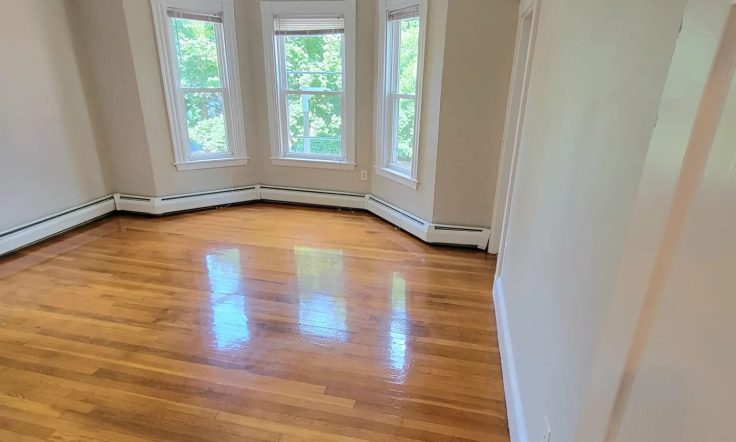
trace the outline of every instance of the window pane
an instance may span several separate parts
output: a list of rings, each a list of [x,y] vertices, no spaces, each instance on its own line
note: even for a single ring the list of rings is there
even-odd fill
[[[406,98],[400,98],[396,100],[397,108],[398,123],[395,130],[395,142],[392,154],[392,162],[411,171],[412,165],[414,139],[415,117],[416,108],[414,99]]]
[[[216,26],[222,26],[217,23],[177,18],[171,18],[181,87],[199,88],[210,87],[217,88],[221,87],[217,47]]]
[[[288,88],[294,90],[318,90],[341,91],[343,87],[342,71],[343,57],[343,40],[344,34],[296,35],[288,35],[283,37],[286,75]]]
[[[217,154],[229,152],[227,141],[227,133],[223,113],[223,99],[222,92],[184,92],[184,97],[189,143],[189,155]]]
[[[413,17],[399,21],[399,27],[398,82],[398,92],[404,94],[416,94],[418,55],[419,27],[419,17]]]
[[[341,131],[342,119],[342,100],[340,95],[326,95],[288,94],[287,98],[288,110],[288,118],[289,152],[294,153],[332,156],[343,156]]]

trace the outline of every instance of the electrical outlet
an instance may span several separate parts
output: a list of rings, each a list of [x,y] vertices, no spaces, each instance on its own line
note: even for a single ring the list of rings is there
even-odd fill
[[[367,181],[368,179],[368,171],[366,170],[361,170],[360,175],[360,179],[363,181]]]
[[[548,416],[545,415],[544,419],[545,423],[545,429],[543,437],[543,442],[551,442],[551,430]]]

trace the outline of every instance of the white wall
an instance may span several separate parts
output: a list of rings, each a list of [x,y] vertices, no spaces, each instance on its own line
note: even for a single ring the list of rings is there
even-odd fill
[[[687,442],[696,440],[704,442],[734,440],[736,433],[733,423],[733,399],[736,394],[736,384],[732,380],[736,367],[736,348],[733,341],[736,306],[734,264],[736,260],[736,201],[733,197],[736,156],[736,84],[733,84],[706,167],[703,181],[697,187],[694,200],[685,219],[684,227],[673,254],[671,266],[664,278],[659,306],[652,318],[651,329],[622,420],[618,441]],[[732,20],[736,25],[736,12]],[[736,44],[736,31],[733,35]]]
[[[0,14],[0,58],[3,62],[0,71],[0,178],[0,231],[85,202],[107,194],[110,190],[104,179],[79,68],[77,64],[64,1],[59,0],[0,0],[0,9],[6,12]]]
[[[554,441],[573,441],[578,431],[603,323],[610,304],[630,218],[637,196],[637,191],[684,8],[685,0],[607,1],[543,0],[542,4],[524,126],[501,277],[527,432],[533,441],[542,439],[545,415],[549,417]],[[599,438],[582,439],[596,442]]]
[[[729,5],[727,0],[689,0],[686,8],[681,32],[678,38],[653,134],[639,186],[636,204],[629,222],[630,228],[624,243],[624,259],[619,267],[617,279],[598,342],[596,361],[590,380],[578,441],[593,440],[610,429],[614,431],[619,426],[626,403],[626,392],[636,374],[635,361],[640,358],[646,340],[641,335],[653,312],[647,295],[675,196],[675,191],[700,104],[716,50],[719,44]]]

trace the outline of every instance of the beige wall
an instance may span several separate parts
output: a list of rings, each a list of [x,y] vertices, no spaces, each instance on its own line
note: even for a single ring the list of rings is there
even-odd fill
[[[448,11],[445,47],[436,178],[434,192],[433,222],[440,223],[490,227],[504,126],[519,7],[519,0],[464,0],[451,3]]]
[[[369,182],[360,180],[360,171],[372,169],[373,117],[373,90],[375,18],[377,7],[377,0],[361,0],[356,2],[356,110],[355,114],[356,166],[355,170],[349,171],[281,166],[273,166],[270,160],[270,141],[264,60],[259,0],[248,0],[245,4],[248,9],[246,20],[242,28],[247,29],[251,63],[250,75],[252,76],[255,102],[253,112],[258,115],[259,143],[258,147],[261,158],[258,166],[261,170],[261,182],[265,184],[367,193],[371,190]]]
[[[442,94],[442,81],[444,62],[446,30],[449,0],[428,0],[426,41],[425,46],[419,140],[418,175],[418,186],[416,190],[377,174],[373,170],[371,185],[371,193],[399,207],[427,220],[431,220],[433,215],[436,166],[438,144],[440,105]]]
[[[94,122],[99,132],[100,151],[110,185],[116,192],[140,195],[156,195],[154,176],[146,137],[146,133],[130,46],[124,11],[120,0],[99,1],[95,0],[68,0],[69,21],[75,37],[78,56],[88,94]]]
[[[182,171],[175,167],[150,2],[146,0],[66,0],[87,95],[98,136],[104,169],[113,191],[153,196],[170,195],[258,183],[367,193],[371,192],[425,219],[469,225],[489,225],[497,160],[514,35],[516,0],[452,2],[445,0],[430,0],[429,4],[419,164],[419,188],[415,190],[373,174],[373,115],[377,0],[357,1],[357,48],[356,170],[344,171],[278,166],[271,165],[265,72],[262,44],[259,0],[236,0],[236,26],[245,118],[247,148],[250,159],[248,166]],[[482,37],[466,28],[466,21],[476,22]],[[449,9],[452,31],[447,48],[445,40]],[[369,170],[369,181],[360,181],[360,173]],[[438,152],[446,164],[437,169]],[[468,91],[477,87],[484,89],[480,95]]]
[[[597,355],[603,346],[598,342],[611,304],[619,268],[625,258],[623,246],[637,197],[637,192],[686,0],[608,1],[543,0],[512,204],[501,276],[526,428],[530,438],[542,438],[545,416],[549,417],[553,441],[603,441],[600,432],[576,440]]]
[[[65,2],[58,0],[0,0],[0,8],[5,12],[0,15],[0,60],[3,60],[0,75],[0,185],[3,190],[0,200],[0,231],[17,225],[88,201],[107,194],[110,190],[104,179],[84,90],[66,15]]]

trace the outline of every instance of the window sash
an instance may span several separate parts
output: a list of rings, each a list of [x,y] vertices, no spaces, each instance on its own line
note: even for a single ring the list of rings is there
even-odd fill
[[[168,118],[171,132],[175,166],[180,170],[227,166],[237,164],[247,164],[247,154],[245,141],[243,99],[239,82],[239,68],[237,60],[237,42],[235,37],[234,4],[233,0],[151,0],[159,57],[163,79]],[[182,72],[180,68],[177,37],[173,24],[176,19],[190,20],[211,23],[214,29],[214,43],[216,51],[220,84],[216,87],[205,87],[199,84],[183,86],[181,82]],[[193,151],[190,142],[186,106],[192,103],[193,94],[200,94],[206,98],[208,114],[202,113],[204,118],[223,115],[226,146],[220,146],[221,152],[204,152],[200,150]]]
[[[398,21],[403,19],[410,18],[420,17],[420,5],[417,4],[402,8],[388,11],[387,14],[387,19],[389,22],[394,21]]]
[[[218,71],[221,88],[191,88],[181,86],[181,73],[178,56],[174,53],[176,81],[178,92],[178,98],[181,102],[180,109],[182,125],[182,136],[186,143],[186,159],[190,161],[195,160],[200,161],[206,159],[218,159],[234,157],[234,147],[229,96],[226,92],[227,76],[224,49],[225,44],[222,17],[222,12],[213,15],[207,14],[185,13],[193,18],[183,18],[198,21],[213,22],[215,29],[215,41],[217,52]],[[190,150],[189,142],[190,138],[185,106],[184,101],[184,93],[205,92],[221,93],[223,104],[223,120],[225,124],[226,136],[226,151],[213,153],[197,153]],[[215,21],[198,17],[219,17],[221,21]],[[183,17],[174,17],[169,13],[169,24],[171,25],[173,19]],[[172,38],[176,37],[172,26]],[[173,41],[175,48],[177,43]],[[167,12],[172,10],[170,7]]]
[[[276,54],[276,87],[278,98],[278,129],[280,136],[280,154],[282,158],[316,159],[320,160],[341,161],[347,161],[346,130],[347,113],[346,104],[346,95],[345,81],[346,77],[345,38],[343,38],[342,61],[342,71],[335,74],[341,74],[342,88],[338,91],[325,90],[293,89],[287,88],[288,82],[287,75],[298,71],[286,71],[286,62],[285,39],[286,35],[306,35],[304,34],[278,34],[274,33],[273,37]],[[341,124],[340,133],[341,149],[340,154],[336,155],[303,152],[291,152],[290,147],[289,121],[290,119],[288,101],[288,96],[293,94],[304,95],[324,95],[339,96],[341,104]],[[322,35],[326,33],[318,33]]]
[[[413,6],[399,10],[407,12],[395,15],[396,19],[392,19],[389,11],[386,26],[385,63],[385,80],[387,84],[387,90],[384,107],[385,117],[384,147],[386,151],[383,156],[384,166],[401,174],[413,178],[418,148],[418,122],[419,103],[416,94],[399,93],[399,71],[401,38],[401,19],[419,17],[419,6]],[[410,99],[414,101],[414,128],[412,132],[412,161],[408,168],[398,160],[399,104],[401,99]],[[419,73],[417,72],[415,91],[418,90]]]
[[[211,13],[193,11],[189,11],[177,8],[169,7],[167,10],[167,17],[172,18],[186,19],[200,21],[218,23],[223,24],[223,12]]]

